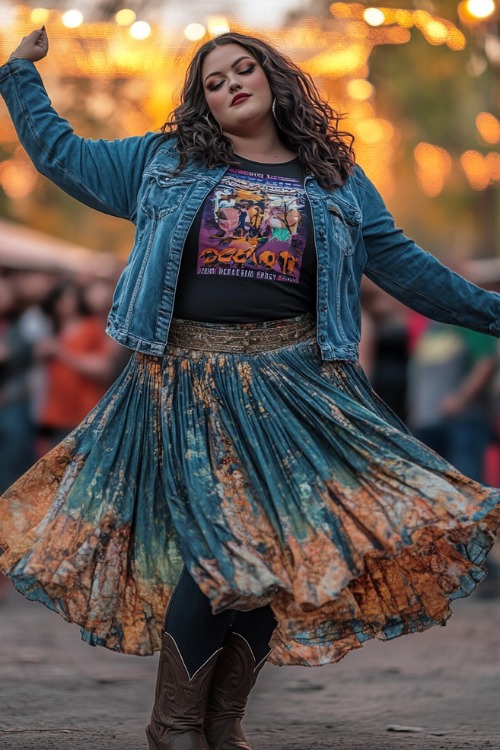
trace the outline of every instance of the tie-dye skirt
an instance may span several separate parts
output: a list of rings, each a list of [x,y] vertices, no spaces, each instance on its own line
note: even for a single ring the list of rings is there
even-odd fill
[[[254,324],[219,325],[174,321],[164,357],[135,354],[120,377],[81,425],[14,484],[0,500],[0,566],[28,598],[39,601],[81,627],[85,641],[118,651],[145,655],[159,649],[166,607],[185,563],[217,613],[227,609],[248,610],[270,603],[278,623],[272,641],[272,663],[318,665],[338,660],[370,638],[389,639],[444,623],[450,615],[450,601],[469,594],[484,575],[483,563],[500,523],[500,491],[473,482],[415,439],[373,391],[358,363],[320,360],[313,319],[302,316],[293,320]]]

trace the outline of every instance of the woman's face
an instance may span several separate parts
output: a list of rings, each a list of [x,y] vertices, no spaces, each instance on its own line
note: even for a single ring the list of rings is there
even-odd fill
[[[274,122],[271,109],[272,103],[272,93],[264,70],[250,52],[239,44],[229,44],[214,48],[205,58],[202,67],[202,82],[207,104],[213,116],[227,134],[243,135],[255,131],[260,126]]]

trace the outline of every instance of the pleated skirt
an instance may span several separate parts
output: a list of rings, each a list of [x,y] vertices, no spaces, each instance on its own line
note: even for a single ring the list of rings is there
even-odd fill
[[[225,325],[174,321],[164,356],[134,354],[119,378],[82,424],[15,483],[0,500],[0,567],[26,597],[43,603],[80,627],[85,641],[130,654],[148,655],[159,649],[166,608],[185,563],[216,614],[228,609],[248,610],[270,604],[278,623],[272,639],[271,663],[315,666],[336,661],[371,638],[390,639],[447,622],[452,600],[469,595],[485,574],[483,564],[500,524],[500,491],[472,481],[414,438],[374,392],[357,362],[321,360],[312,317],[265,323]]]

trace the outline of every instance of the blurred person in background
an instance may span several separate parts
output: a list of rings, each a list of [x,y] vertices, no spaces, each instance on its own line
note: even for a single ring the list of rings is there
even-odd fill
[[[33,346],[35,355],[27,377],[30,397],[30,411],[35,430],[35,454],[40,456],[40,450],[38,429],[40,410],[45,397],[47,384],[45,366],[36,355],[37,345],[53,333],[52,321],[43,308],[44,302],[59,282],[59,276],[58,272],[53,272],[30,268],[10,270],[10,277],[15,285],[19,309],[18,322],[23,338]]]
[[[22,309],[14,277],[0,275],[0,492],[4,491],[32,465],[35,457],[34,440],[35,436],[31,408],[31,397],[29,378],[34,359],[34,348],[32,342],[23,329],[20,320]]]
[[[496,444],[495,387],[499,371],[499,343],[495,338],[458,326],[442,325],[412,311],[409,320],[409,344],[408,395],[409,425],[415,435],[466,475],[496,487],[500,486],[499,451]],[[490,598],[500,595],[500,550],[497,542],[487,562],[488,576],[476,595],[480,598]],[[461,275],[468,275],[467,262],[448,256],[446,263]],[[498,291],[490,275],[483,272],[481,286]]]
[[[492,436],[491,386],[496,367],[496,338],[461,327],[428,321],[427,325],[415,343],[410,357],[408,373],[408,394],[409,426],[415,436],[442,456],[460,471],[479,482],[485,481],[484,470],[485,453]]]
[[[80,282],[83,292],[83,299],[90,313],[99,323],[103,332],[106,328],[108,314],[111,306],[115,284],[107,278],[91,278],[84,283]],[[130,359],[131,351],[126,347],[120,345],[113,339],[106,336],[107,361],[104,370],[104,378],[109,384],[116,379]]]
[[[31,409],[29,377],[33,360],[33,346],[29,338],[25,336],[19,320],[19,300],[14,279],[0,271],[0,492],[4,492],[13,483],[32,465],[35,458],[34,441],[35,437]],[[0,602],[4,599],[8,587],[6,578],[0,572]]]
[[[484,465],[486,449],[493,436],[492,395],[493,378],[497,367],[496,358],[498,343],[495,337],[457,325],[452,325],[432,320],[412,310],[409,319],[409,342],[408,397],[409,425],[415,435],[464,473],[481,482],[485,481]],[[450,255],[446,257],[446,264],[456,273],[468,278],[470,268],[465,260]]]
[[[360,350],[360,361],[364,368],[369,353],[368,370],[365,370],[375,391],[404,423],[407,419],[407,376],[408,354],[408,308],[392,297],[367,279],[363,279],[362,296],[365,318],[362,322],[362,346]],[[369,346],[367,338],[372,342]]]
[[[44,303],[44,309],[52,321],[53,335],[37,344],[37,358],[46,363],[46,388],[39,414],[40,433],[46,438],[45,451],[58,443],[75,427],[79,424],[103,396],[112,381],[114,370],[114,359],[119,346],[106,335],[102,313],[104,304],[109,303],[109,288],[105,282],[92,281],[86,289],[82,289],[73,282],[65,281],[53,290]]]

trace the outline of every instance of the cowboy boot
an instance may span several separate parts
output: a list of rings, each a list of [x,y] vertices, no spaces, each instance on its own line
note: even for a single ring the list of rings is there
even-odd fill
[[[203,727],[210,684],[219,654],[223,649],[219,649],[190,677],[174,638],[169,633],[163,633],[154,703],[150,723],[146,730],[150,750],[209,750]]]
[[[227,636],[212,679],[205,719],[205,735],[211,750],[251,750],[242,730],[240,723],[244,715],[247,701],[258,675],[270,653],[256,665],[253,653],[246,639],[234,631]]]

